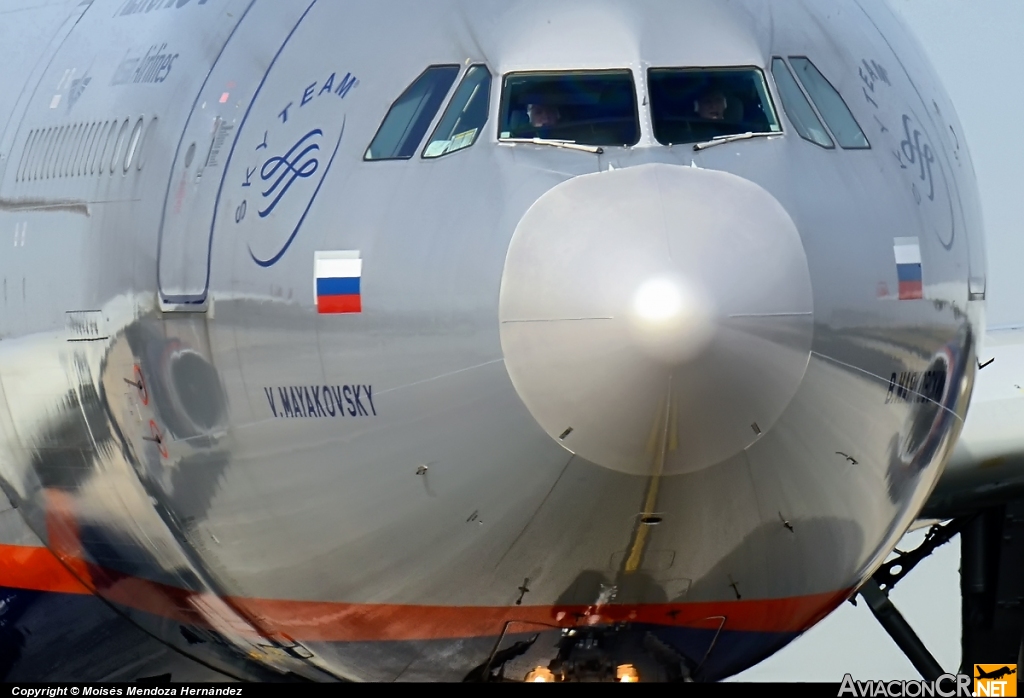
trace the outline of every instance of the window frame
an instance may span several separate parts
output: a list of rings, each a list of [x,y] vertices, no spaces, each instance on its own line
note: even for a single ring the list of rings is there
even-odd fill
[[[633,113],[636,130],[636,141],[631,144],[603,145],[592,147],[609,148],[613,147],[624,148],[631,148],[637,146],[643,139],[644,133],[640,110],[640,98],[636,73],[631,67],[619,68],[548,70],[518,70],[506,73],[502,77],[500,97],[498,104],[498,116],[496,126],[497,142],[509,145],[520,145],[513,137],[504,138],[501,136],[504,117],[510,96],[508,92],[508,80],[512,77],[525,75],[538,76],[595,75],[602,74],[628,74],[631,83],[634,109]],[[590,148],[590,144],[578,144]]]
[[[449,102],[452,92],[460,82],[459,76],[463,75],[462,64],[456,63],[439,63],[428,65],[407,84],[389,106],[387,112],[379,123],[370,142],[364,151],[362,159],[363,162],[389,162],[413,160],[417,151],[423,146],[423,141],[431,125],[435,126],[443,107]],[[452,81],[431,118],[426,129],[409,156],[397,157],[369,157],[371,148],[401,99],[431,70],[442,68],[456,68]]]
[[[443,104],[443,109],[439,109],[440,114],[426,142],[422,144],[421,153],[421,159],[431,161],[439,160],[447,156],[462,152],[476,145],[484,131],[491,116],[491,104],[494,79],[495,77],[487,63],[471,63],[461,75],[461,80],[458,75]],[[426,152],[430,145],[434,143],[440,127],[447,116],[457,95],[474,68],[482,68],[486,71],[488,84],[486,113],[484,122],[477,130],[472,142],[454,151],[449,151],[429,157]]]
[[[799,86],[802,90],[824,126],[829,132],[838,148],[844,150],[871,150],[873,145],[851,109],[842,94],[832,83],[809,57],[805,55],[793,55],[786,57],[785,61],[790,69]],[[801,79],[798,71],[792,64],[793,59],[806,60],[810,66],[814,69],[837,96],[863,137],[867,145],[861,146],[843,146],[839,139],[807,87]]]
[[[665,147],[673,147],[677,145],[692,145],[692,143],[662,143],[657,136],[657,128],[655,124],[653,98],[650,87],[651,83],[651,71],[663,71],[694,72],[698,71],[709,72],[731,72],[749,70],[758,72],[761,76],[766,97],[777,121],[779,131],[767,131],[761,133],[769,133],[773,136],[780,136],[785,134],[786,130],[780,115],[781,111],[775,103],[775,97],[772,92],[771,85],[767,78],[768,71],[757,65],[738,65],[734,66],[648,66],[645,75],[647,94],[647,106],[652,130],[651,135],[654,142]]]
[[[835,151],[839,149],[836,140],[817,110],[813,102],[805,92],[801,83],[797,78],[787,59],[779,54],[771,57],[770,72],[772,76],[772,80],[775,84],[775,88],[779,94],[779,100],[786,117],[791,121],[798,136],[802,139],[824,150]],[[829,139],[830,143],[826,146],[802,134],[796,123],[786,107],[782,92],[774,73],[774,65],[776,61],[780,62],[788,73],[790,77],[822,128]]]

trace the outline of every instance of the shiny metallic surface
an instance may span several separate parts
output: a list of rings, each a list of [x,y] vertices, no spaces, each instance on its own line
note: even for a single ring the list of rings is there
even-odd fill
[[[578,177],[551,190],[528,211],[513,237],[505,267],[499,313],[505,362],[517,390],[545,430],[577,456],[631,474],[678,474],[710,467],[744,451],[772,428],[797,392],[810,358],[813,310],[807,261],[794,223],[778,202],[760,187],[727,173],[667,165],[643,165],[622,170]],[[672,445],[666,448],[656,446],[664,430]]]
[[[920,511],[954,446],[971,395],[984,289],[983,245],[975,179],[952,105],[919,51],[883,2],[570,1],[290,2],[235,0],[152,5],[111,0],[74,1],[26,11],[24,47],[0,79],[0,233],[15,244],[0,255],[0,484],[37,543],[0,529],[5,564],[44,544],[60,566],[6,565],[0,586],[62,595],[84,590],[165,646],[235,677],[379,680],[461,680],[525,637],[545,657],[569,630],[616,628],[627,646],[672,659],[700,681],[730,676],[777,650],[841,603],[879,565]],[[800,138],[787,116],[780,137],[732,142],[701,150],[657,143],[644,105],[639,144],[598,153],[498,140],[500,76],[512,71],[632,69],[643,106],[650,66],[760,66],[779,105],[770,67],[773,56],[808,55],[841,92],[873,145],[867,150],[826,150]],[[473,146],[443,158],[366,162],[362,157],[392,102],[428,64],[485,64],[495,77],[487,126]],[[314,259],[323,251],[358,253],[362,266],[362,313],[326,316],[313,303]],[[315,130],[321,131],[318,167],[274,203],[246,184],[264,163],[261,146],[280,156]],[[924,270],[924,298],[899,300],[893,241],[916,236]],[[121,65],[149,52],[163,66],[135,80]],[[124,159],[138,118],[149,124],[138,163]],[[49,671],[39,664],[11,669],[42,680]],[[61,152],[63,132],[88,134]]]
[[[970,512],[980,507],[998,505],[1020,498],[1024,492],[1024,444],[1019,426],[1024,415],[1024,391],[1019,368],[1024,360],[1024,335],[1020,328],[1002,328],[988,333],[979,360],[984,367],[979,373],[969,415],[955,450],[924,511],[924,515],[946,518]]]

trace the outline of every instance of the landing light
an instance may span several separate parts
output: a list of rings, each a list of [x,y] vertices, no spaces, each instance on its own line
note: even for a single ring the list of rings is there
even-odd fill
[[[679,314],[682,309],[683,301],[679,288],[671,281],[660,279],[650,281],[641,286],[634,297],[634,307],[637,314],[645,320],[654,322],[668,320]]]
[[[634,666],[630,664],[624,664],[617,667],[616,677],[618,682],[629,683],[639,682],[640,678],[638,673]]]
[[[641,349],[657,360],[673,365],[679,365],[691,360],[704,350],[714,335],[715,329],[714,313],[711,302],[705,295],[702,289],[685,279],[668,275],[644,280],[633,293],[629,301],[629,314],[632,338]]]
[[[547,668],[542,666],[538,666],[527,674],[525,680],[527,682],[545,683],[555,681],[555,677],[552,671]]]

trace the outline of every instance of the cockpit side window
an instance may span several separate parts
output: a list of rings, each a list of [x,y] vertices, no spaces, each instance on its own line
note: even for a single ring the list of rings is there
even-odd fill
[[[705,141],[724,136],[748,133],[776,133],[782,131],[761,69],[751,68],[654,68],[649,70],[648,79],[655,138],[662,144],[692,143]]]
[[[772,60],[772,73],[778,88],[783,107],[794,127],[802,138],[822,147],[830,149],[835,145],[800,88],[785,62],[780,57]]]
[[[870,144],[849,108],[840,94],[808,58],[802,57],[790,57],[790,62],[815,106],[841,147],[845,149],[870,149]]]
[[[409,159],[413,156],[460,71],[460,67],[456,65],[429,66],[402,94],[392,105],[364,156],[365,160]]]
[[[633,146],[639,141],[640,133],[635,86],[632,73],[628,70],[573,72],[516,73],[505,75],[499,132],[501,140],[538,139],[591,146]]]
[[[475,65],[470,67],[458,88],[423,153],[423,158],[435,158],[467,148],[474,144],[486,123],[488,117],[491,74],[484,65]]]

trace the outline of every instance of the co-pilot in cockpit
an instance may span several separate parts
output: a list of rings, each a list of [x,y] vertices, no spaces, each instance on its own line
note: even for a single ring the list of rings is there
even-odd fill
[[[720,137],[746,133],[773,133],[781,130],[762,72],[757,68],[696,69],[654,68],[649,71],[649,86],[653,125],[656,139],[663,144],[691,143],[709,140]]]

